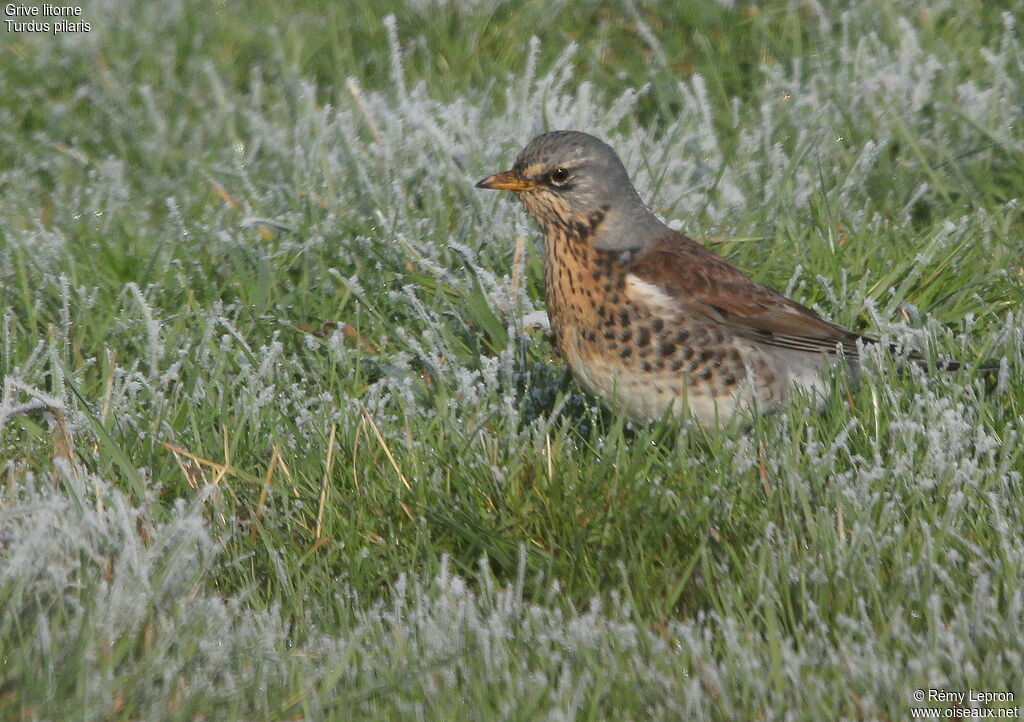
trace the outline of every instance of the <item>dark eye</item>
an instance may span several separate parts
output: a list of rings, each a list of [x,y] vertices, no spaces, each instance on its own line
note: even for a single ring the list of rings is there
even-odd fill
[[[549,176],[550,182],[555,185],[561,185],[565,184],[569,177],[569,171],[563,167],[558,167],[551,172]]]

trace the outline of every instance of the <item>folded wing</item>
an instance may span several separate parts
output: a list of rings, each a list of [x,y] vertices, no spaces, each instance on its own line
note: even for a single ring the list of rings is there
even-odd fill
[[[857,342],[874,343],[874,339],[864,337],[825,320],[812,310],[787,298],[777,291],[757,283],[719,256],[683,234],[674,233],[664,237],[636,257],[629,269],[637,290],[642,285],[655,288],[676,303],[687,313],[730,328],[733,332],[752,337],[765,344],[801,351],[836,353],[839,348],[850,357],[858,356]]]

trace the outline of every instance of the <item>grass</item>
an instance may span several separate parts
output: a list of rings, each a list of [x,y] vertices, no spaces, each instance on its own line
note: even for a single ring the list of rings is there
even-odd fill
[[[908,719],[917,689],[1008,693],[1024,700],[1022,504],[1024,193],[1020,3],[959,3],[936,9],[890,2],[721,4],[429,2],[307,4],[166,2],[161,6],[109,1],[82,8],[94,30],[75,36],[1,35],[0,176],[0,716],[6,719],[637,719]],[[650,206],[746,269],[838,322],[941,357],[1006,360],[999,374],[921,374],[883,356],[869,358],[859,388],[836,376],[824,411],[798,397],[784,411],[720,433],[671,422],[631,425],[577,389],[544,333],[522,322],[544,304],[537,231],[518,207],[471,184],[506,165],[537,131],[576,126],[607,138],[620,152]],[[50,412],[7,414],[33,400]]]

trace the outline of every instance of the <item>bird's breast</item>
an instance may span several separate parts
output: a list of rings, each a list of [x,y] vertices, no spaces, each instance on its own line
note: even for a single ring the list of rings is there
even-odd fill
[[[558,346],[570,364],[593,351],[592,347],[598,340],[600,330],[606,319],[611,318],[626,301],[624,297],[625,274],[613,262],[611,257],[590,247],[586,239],[556,230],[546,234],[545,280],[547,309]]]
[[[557,346],[576,377],[586,389],[634,417],[657,418],[670,408],[677,412],[683,403],[704,422],[734,407],[752,359],[749,345],[726,332],[717,324],[709,323],[669,304],[665,296],[654,293],[638,293],[628,268],[616,263],[614,255],[591,249],[584,241],[548,235],[545,265],[547,308]]]

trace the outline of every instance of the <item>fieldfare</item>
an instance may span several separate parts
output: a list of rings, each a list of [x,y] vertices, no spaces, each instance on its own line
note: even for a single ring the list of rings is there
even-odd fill
[[[554,131],[536,137],[521,151],[512,169],[480,180],[478,188],[514,191],[544,232],[546,303],[556,344],[579,382],[597,396],[636,419],[658,418],[668,411],[680,416],[684,409],[706,426],[725,422],[738,410],[754,407],[765,411],[780,406],[795,387],[824,397],[823,368],[844,363],[855,380],[862,345],[876,342],[825,320],[810,309],[755,281],[713,251],[662,223],[642,202],[616,152],[600,139],[578,131]],[[955,360],[938,364],[945,369],[959,366]],[[923,356],[911,354],[911,360],[924,364]]]

